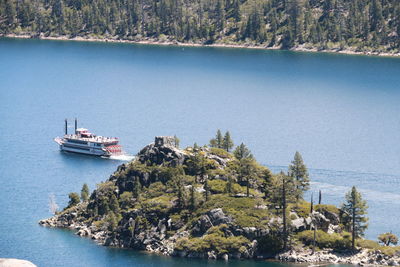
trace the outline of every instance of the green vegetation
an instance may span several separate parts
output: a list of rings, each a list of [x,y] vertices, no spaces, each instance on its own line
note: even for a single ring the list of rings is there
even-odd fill
[[[248,198],[239,198],[231,197],[225,194],[218,194],[210,196],[210,200],[205,203],[200,207],[198,209],[196,214],[198,215],[202,214],[209,210],[217,208],[222,208],[223,211],[234,219],[236,224],[242,227],[266,227],[271,215],[269,211],[264,209],[258,208],[257,204],[260,199]]]
[[[351,244],[351,235],[348,233],[339,234],[335,233],[329,234],[320,230],[316,230],[316,244],[320,249],[326,248],[330,248],[338,250],[344,250],[350,248]],[[296,238],[304,244],[309,246],[313,245],[314,239],[314,232],[309,230],[297,233]]]
[[[224,136],[223,141],[223,143],[222,148],[226,150],[228,153],[233,148],[234,144],[232,139],[231,138],[229,131],[227,131]]]
[[[214,148],[218,148],[222,149],[223,147],[223,137],[221,132],[220,129],[218,129],[216,135],[216,137],[210,140],[210,146]]]
[[[252,155],[250,150],[247,148],[245,144],[241,143],[240,145],[236,147],[233,153],[235,157],[239,160],[241,160],[247,158],[253,158],[253,155]]]
[[[218,226],[210,228],[204,236],[200,238],[184,238],[179,240],[176,247],[177,250],[185,250],[203,253],[206,253],[211,250],[215,251],[217,254],[219,256],[226,253],[243,253],[247,247],[251,245],[251,242],[246,238],[242,236],[225,236],[224,231],[229,227],[223,224]]]
[[[227,152],[228,152],[233,148],[234,144],[231,138],[229,131],[226,132],[224,136],[222,136],[222,134],[220,130],[218,129],[216,134],[215,138],[214,138],[210,140],[210,147],[223,149]]]
[[[260,165],[252,155],[250,150],[242,143],[231,153],[223,143],[231,137],[228,131],[224,138],[219,130],[214,140],[209,142],[218,147],[197,146],[189,147],[182,150],[160,145],[148,146],[140,152],[136,160],[119,166],[117,171],[111,175],[108,181],[98,184],[96,189],[89,197],[87,184],[82,187],[81,195],[82,205],[78,193],[71,193],[68,208],[63,214],[74,211],[80,219],[92,227],[91,231],[105,231],[112,242],[127,247],[143,248],[147,246],[160,246],[161,241],[167,238],[176,245],[175,250],[184,253],[216,253],[216,257],[221,257],[225,254],[250,256],[255,252],[253,246],[257,240],[257,252],[266,254],[279,252],[299,246],[308,246],[314,249],[331,249],[339,251],[357,247],[383,251],[386,255],[393,255],[400,248],[391,246],[397,243],[397,237],[390,233],[382,234],[379,238],[384,247],[375,242],[361,239],[366,228],[366,203],[355,187],[346,195],[345,202],[341,208],[331,205],[309,203],[303,199],[303,194],[309,187],[309,180],[307,168],[298,152],[289,166],[288,172],[272,173],[267,167]],[[162,157],[157,164],[152,159]],[[172,152],[177,153],[172,160]],[[179,164],[175,164],[177,159],[181,160]]]
[[[342,209],[344,213],[344,217],[347,222],[351,221],[351,224],[348,224],[350,228],[352,235],[352,248],[355,249],[355,244],[356,238],[362,237],[364,234],[364,232],[368,226],[366,223],[369,220],[366,216],[367,205],[365,200],[362,199],[361,193],[358,192],[355,186],[353,186],[350,192],[347,193],[345,197],[346,201],[343,205]]]
[[[391,244],[396,245],[397,245],[398,241],[398,237],[392,233],[385,233],[380,235],[379,236],[378,238],[379,242],[380,242],[386,246],[390,246]]]
[[[88,185],[85,183],[82,188],[81,191],[81,200],[83,201],[87,201],[89,198],[89,194],[90,194]]]
[[[28,32],[37,35],[55,36],[64,35],[72,36],[114,37],[130,40],[141,40],[148,38],[163,41],[193,42],[207,44],[217,43],[258,45],[288,49],[297,46],[309,48],[342,50],[348,48],[356,51],[399,52],[400,44],[400,2],[396,0],[334,0],[318,1],[314,0],[298,1],[270,0],[191,0],[187,1],[179,0],[111,0],[107,1],[99,0],[88,1],[84,0],[39,0],[35,1],[21,0],[0,0],[0,34]]]
[[[310,186],[310,183],[308,171],[306,166],[303,161],[302,157],[300,153],[296,151],[293,162],[289,165],[289,175],[294,177],[296,180],[296,193],[295,191],[297,202],[302,196],[303,192],[308,190]]]
[[[69,196],[69,200],[68,204],[67,209],[72,207],[75,206],[80,203],[80,199],[78,193],[72,192],[67,196]]]
[[[358,247],[368,249],[372,251],[380,251],[384,253],[384,254],[388,256],[392,256],[400,252],[400,246],[391,246],[381,245],[377,242],[375,241],[362,239],[358,239],[356,242],[356,244]]]

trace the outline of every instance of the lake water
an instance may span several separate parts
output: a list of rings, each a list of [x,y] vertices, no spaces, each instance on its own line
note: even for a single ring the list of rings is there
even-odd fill
[[[183,145],[207,143],[217,129],[230,130],[235,143],[245,142],[260,162],[277,172],[290,162],[296,150],[300,151],[311,172],[313,193],[322,190],[324,203],[340,204],[346,191],[353,185],[359,186],[369,204],[370,227],[366,237],[375,238],[379,233],[390,231],[400,234],[398,219],[400,215],[400,59],[275,51],[211,48],[192,48],[54,41],[0,39],[0,257],[14,257],[28,259],[41,266],[179,266],[228,265],[223,262],[166,258],[133,251],[101,247],[87,239],[78,237],[65,230],[42,228],[37,224],[38,220],[51,216],[47,208],[49,194],[54,193],[60,206],[66,206],[68,192],[79,191],[83,183],[88,183],[92,190],[97,183],[106,179],[123,162],[61,153],[52,139],[63,134],[63,119],[78,117],[80,126],[86,127],[98,134],[119,137],[126,151],[134,154],[157,135],[178,135]],[[231,266],[265,266],[264,262],[233,261]],[[268,266],[283,266],[269,262]]]

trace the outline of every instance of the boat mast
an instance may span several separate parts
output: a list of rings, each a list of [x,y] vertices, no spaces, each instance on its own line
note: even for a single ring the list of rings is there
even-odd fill
[[[65,119],[65,135],[69,134],[68,133],[67,128],[68,126],[67,119]]]
[[[77,118],[75,118],[75,134],[77,134]]]

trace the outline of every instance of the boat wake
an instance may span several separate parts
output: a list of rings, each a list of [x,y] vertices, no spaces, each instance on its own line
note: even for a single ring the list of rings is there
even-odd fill
[[[119,155],[113,155],[109,157],[109,159],[123,161],[130,161],[134,159],[135,157],[136,156],[126,154],[123,154]]]

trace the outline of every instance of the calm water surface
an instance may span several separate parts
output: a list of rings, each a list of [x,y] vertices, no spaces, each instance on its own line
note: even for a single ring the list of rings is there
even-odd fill
[[[207,143],[217,129],[230,130],[236,143],[246,142],[259,161],[278,171],[289,163],[296,150],[300,151],[311,170],[312,191],[322,190],[324,203],[340,204],[346,191],[353,185],[357,185],[369,202],[370,227],[366,236],[374,239],[380,232],[391,231],[400,234],[398,219],[400,215],[400,104],[400,59],[233,49],[168,47],[114,44],[0,39],[0,257],[28,258],[40,266],[148,266],[227,265],[223,262],[172,259],[131,251],[101,247],[84,238],[80,238],[67,231],[43,228],[36,224],[39,219],[50,216],[47,206],[49,193],[54,193],[60,206],[67,204],[67,193],[79,190],[84,182],[92,188],[109,175],[122,162],[60,153],[52,138],[63,134],[63,118],[79,118],[81,126],[90,128],[94,133],[119,137],[127,151],[134,154],[157,135],[178,135],[183,145]],[[283,266],[275,263],[236,261],[228,263],[234,266]]]

